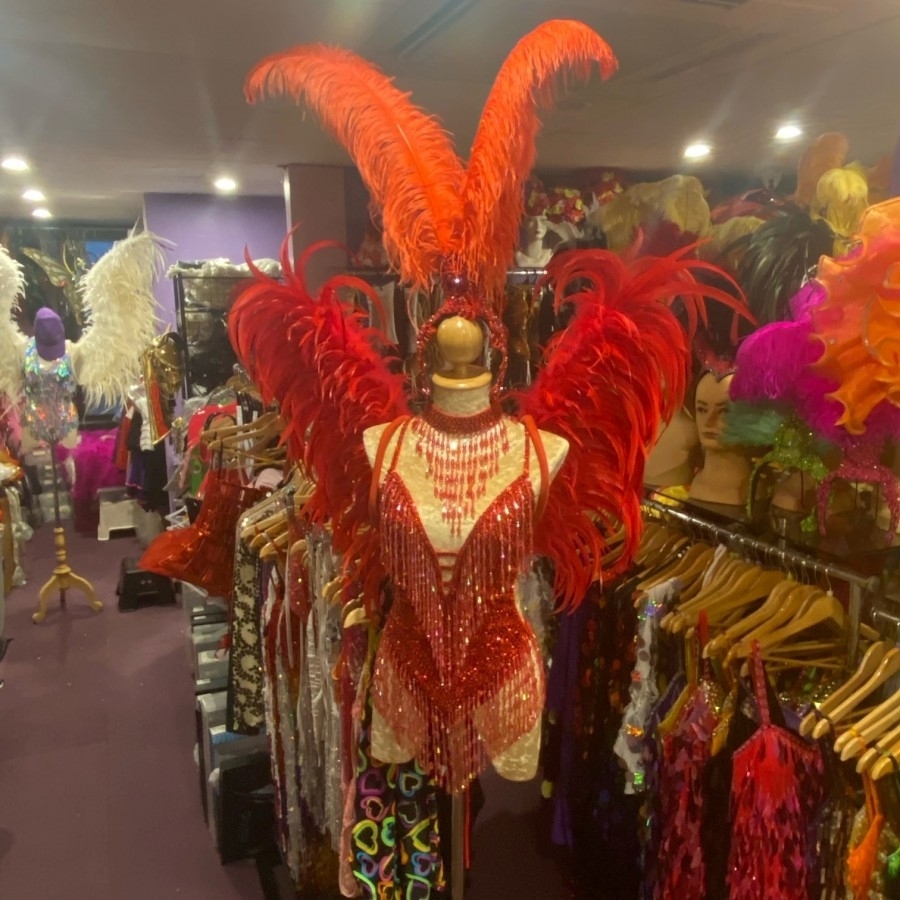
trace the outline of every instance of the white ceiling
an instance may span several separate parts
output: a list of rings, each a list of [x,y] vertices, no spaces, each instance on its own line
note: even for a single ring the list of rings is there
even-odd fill
[[[135,218],[145,191],[207,192],[212,177],[225,170],[236,175],[245,193],[278,194],[281,190],[280,163],[346,163],[344,153],[285,100],[247,107],[242,96],[243,75],[260,57],[300,42],[323,41],[350,46],[382,66],[428,110],[441,116],[464,154],[495,71],[518,37],[546,18],[577,17],[597,28],[616,50],[622,67],[612,81],[576,91],[564,108],[550,116],[539,147],[540,165],[554,168],[599,165],[658,168],[677,167],[684,143],[704,137],[714,144],[716,168],[761,170],[794,165],[798,147],[774,149],[769,136],[786,117],[800,120],[810,133],[845,129],[855,156],[870,162],[892,150],[900,125],[900,2],[896,0],[750,0],[736,9],[671,0],[255,0],[4,0],[0,6],[0,153],[21,150],[36,169],[28,176],[0,172],[0,216],[22,217],[29,210],[19,197],[26,182],[46,189],[56,217],[98,220]],[[425,22],[452,10],[457,16],[414,52],[398,55],[398,47]]]

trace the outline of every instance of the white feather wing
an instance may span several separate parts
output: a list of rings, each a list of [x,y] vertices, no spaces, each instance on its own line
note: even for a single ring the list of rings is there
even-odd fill
[[[70,347],[76,379],[84,387],[88,405],[113,405],[124,401],[128,388],[140,378],[140,356],[157,332],[157,303],[152,287],[164,268],[163,242],[150,232],[143,232],[116,243],[84,276],[81,282],[87,327],[81,339]]]
[[[12,315],[18,296],[24,291],[24,276],[20,265],[10,257],[5,248],[0,247],[0,393],[5,394],[12,402],[18,402],[22,389],[22,374],[27,338],[21,333],[13,320]]]

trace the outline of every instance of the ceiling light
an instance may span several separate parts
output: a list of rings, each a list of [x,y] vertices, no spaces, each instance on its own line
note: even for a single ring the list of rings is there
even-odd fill
[[[52,213],[47,209],[43,207],[37,207],[32,212],[33,217],[40,219],[48,219],[52,218]]]
[[[45,194],[40,189],[32,188],[25,191],[21,198],[27,202],[40,203],[46,200]]]
[[[692,160],[705,158],[711,154],[712,149],[709,144],[702,142],[689,144],[685,149],[683,155],[685,159]]]
[[[29,163],[21,157],[17,156],[10,156],[3,158],[0,162],[0,166],[6,170],[16,172],[24,172],[30,169]]]
[[[776,140],[784,141],[788,141],[796,139],[802,136],[803,132],[802,128],[795,124],[786,124],[779,127],[776,132],[775,135]]]
[[[238,185],[236,180],[227,176],[218,177],[214,182],[214,186],[218,191],[226,193],[232,192],[237,189]]]

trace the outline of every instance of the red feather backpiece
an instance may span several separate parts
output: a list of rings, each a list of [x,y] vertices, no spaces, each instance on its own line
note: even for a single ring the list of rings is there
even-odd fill
[[[345,296],[349,288],[375,297],[369,285],[358,279],[341,276],[331,279],[314,298],[307,289],[303,270],[310,256],[330,243],[310,246],[294,269],[289,258],[286,241],[282,250],[283,283],[255,270],[253,283],[242,291],[229,314],[229,336],[240,360],[259,387],[265,402],[277,401],[288,427],[285,437],[291,457],[302,462],[315,481],[315,490],[303,513],[315,524],[331,523],[333,545],[358,572],[363,572],[371,588],[378,585],[381,569],[375,531],[368,527],[367,502],[371,470],[361,442],[364,429],[393,419],[407,411],[407,378],[392,371],[391,360],[394,351],[381,332],[365,325],[362,312]]]
[[[576,312],[568,327],[552,339],[545,352],[545,364],[531,388],[518,395],[522,412],[532,416],[539,428],[566,438],[570,444],[566,460],[550,487],[547,506],[535,534],[535,551],[553,559],[556,570],[556,592],[562,608],[577,606],[591,583],[629,567],[640,540],[642,524],[640,507],[645,461],[662,421],[668,421],[682,404],[691,369],[690,339],[669,306],[678,298],[685,306],[691,326],[705,319],[705,299],[714,298],[739,311],[738,296],[700,283],[695,276],[704,270],[722,274],[716,267],[690,257],[692,246],[668,257],[624,258],[605,250],[566,252],[550,262],[546,279],[554,285],[557,306],[571,302]],[[607,572],[602,568],[607,539],[620,525],[625,527],[625,551]]]
[[[394,264],[410,283],[420,287],[427,286],[446,260],[456,256],[459,243],[463,170],[450,139],[437,120],[421,111],[379,69],[348,50],[311,44],[276,54],[257,64],[248,77],[244,91],[251,101],[267,94],[288,94],[296,100],[304,100],[352,157],[382,215],[385,247]]]
[[[540,25],[519,41],[502,66],[484,107],[467,166],[464,189],[465,217],[462,246],[464,271],[491,296],[504,287],[507,268],[518,244],[520,223],[525,209],[525,183],[536,160],[536,139],[541,126],[538,112],[554,108],[560,72],[579,80],[588,80],[595,63],[604,79],[616,72],[617,61],[612,49],[594,30],[577,21],[555,20]]]
[[[552,108],[559,72],[586,79],[596,63],[605,78],[616,69],[616,59],[604,40],[581,22],[551,21],[524,37],[506,60],[488,98],[466,171],[455,155],[447,135],[374,67],[348,51],[319,46],[299,47],[258,64],[248,79],[247,92],[252,99],[268,91],[306,100],[351,155],[383,216],[385,243],[405,283],[433,285],[442,274],[462,277],[470,287],[473,306],[495,297],[514,252],[524,205],[524,183],[534,163],[540,110]],[[523,412],[532,415],[539,427],[569,440],[569,456],[553,483],[536,550],[554,558],[562,606],[574,606],[603,571],[604,536],[623,523],[627,530],[627,549],[612,572],[629,565],[640,536],[640,501],[644,460],[662,419],[668,419],[683,401],[690,357],[689,340],[668,306],[678,296],[686,305],[690,332],[705,314],[702,300],[713,296],[739,309],[735,296],[698,283],[695,275],[706,269],[729,281],[720,269],[689,257],[693,246],[665,258],[623,259],[602,250],[562,255],[550,268],[559,301],[575,304],[575,322],[548,347],[547,363],[533,387],[519,396]],[[385,361],[386,342],[364,325],[338,292],[348,279],[330,281],[318,299],[310,297],[301,275],[284,260],[285,285],[260,276],[234,306],[230,326],[235,348],[267,398],[277,400],[290,427],[289,447],[319,482],[308,510],[312,521],[332,520],[335,548],[357,561],[371,586],[382,569],[377,556],[377,536],[367,519],[367,488],[371,475],[361,439],[366,428],[392,420],[406,411],[405,382]]]

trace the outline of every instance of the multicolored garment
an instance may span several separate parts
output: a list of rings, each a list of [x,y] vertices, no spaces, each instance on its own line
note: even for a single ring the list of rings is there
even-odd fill
[[[74,403],[76,383],[71,358],[67,352],[52,362],[43,361],[37,351],[34,338],[30,338],[26,344],[23,381],[24,404],[22,410],[22,427],[38,440],[53,443],[62,441],[78,424],[78,413]]]
[[[436,900],[444,888],[443,862],[440,850],[436,785],[415,761],[399,764],[380,764],[370,756],[372,706],[369,698],[364,709],[357,754],[355,796],[355,821],[351,834],[354,874],[360,883],[364,900]]]

